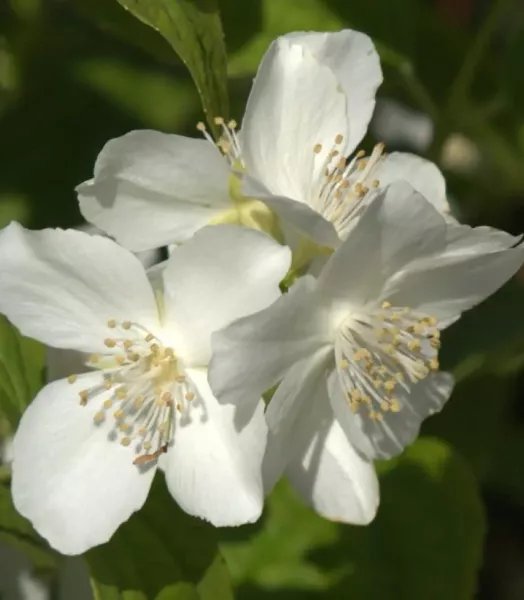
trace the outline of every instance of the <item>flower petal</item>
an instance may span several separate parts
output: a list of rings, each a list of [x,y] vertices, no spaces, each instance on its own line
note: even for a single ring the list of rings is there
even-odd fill
[[[344,136],[348,128],[346,114],[346,98],[332,70],[318,62],[307,47],[282,36],[274,41],[265,55],[259,68],[248,102],[240,136],[242,155],[247,172],[273,194],[304,202],[310,202],[314,184],[323,171],[328,153],[333,149],[337,135]],[[346,140],[337,149],[344,155]],[[315,145],[319,151],[315,153]]]
[[[259,182],[245,173],[243,177],[242,193],[247,197],[257,198],[263,202],[283,220],[283,225],[295,228],[298,232],[311,238],[319,245],[333,248],[338,246],[339,238],[335,228],[332,223],[325,219],[322,215],[305,203],[289,198],[272,194]]]
[[[420,313],[434,316],[440,321],[448,324],[464,311],[473,307],[495,292],[520,269],[524,261],[524,244],[515,248],[479,254],[463,251],[459,253],[453,252],[447,255],[445,251],[431,259],[416,261],[391,279],[386,286],[382,295],[395,306],[407,306]]]
[[[347,104],[348,125],[349,137],[346,150],[349,154],[355,149],[365,134],[375,106],[375,97],[377,89],[382,82],[382,74],[379,57],[371,39],[366,35],[357,31],[349,30],[343,30],[338,32],[304,32],[288,34],[284,37],[292,43],[307,47],[319,63],[328,67],[333,71],[345,93]],[[303,98],[306,103],[308,98]]]
[[[269,430],[267,448],[263,464],[264,492],[268,495],[283,473],[288,464],[302,448],[309,444],[312,435],[309,421],[314,409],[315,403],[324,401],[321,392],[319,397],[319,388],[322,392],[321,380],[325,377],[327,365],[332,355],[331,348],[323,348],[310,357],[300,361],[290,368],[279,385],[268,405],[265,415]]]
[[[317,305],[315,293],[317,287],[314,278],[307,276],[298,281],[289,292],[281,297],[270,307],[258,313],[237,321],[212,336],[212,344],[213,354],[209,370],[209,379],[212,389],[221,402],[239,404],[256,402],[261,395],[281,380],[292,365],[330,344],[328,321],[329,316],[322,307]]]
[[[177,420],[173,445],[168,451],[165,469],[167,485],[172,495],[184,510],[190,514],[206,519],[216,526],[230,526],[256,521],[260,515],[263,505],[263,494],[261,474],[261,465],[266,442],[267,431],[263,413],[264,402],[260,401],[249,423],[239,431],[235,426],[235,407],[220,405],[213,395],[208,385],[205,370],[187,369],[186,374],[196,388],[198,397],[191,402],[190,409]]]
[[[125,522],[145,502],[155,470],[139,471],[133,463],[134,455],[130,450],[108,439],[107,428],[94,425],[93,418],[99,403],[93,402],[82,408],[78,402],[78,390],[102,383],[101,373],[97,372],[80,376],[74,385],[62,380],[45,386],[24,414],[15,437],[12,490],[15,506],[20,513],[31,521],[35,528],[55,548],[63,554],[80,554],[92,547],[107,542],[121,523]]]
[[[318,360],[315,365],[301,363],[289,372],[270,402],[267,413],[269,432],[267,453],[264,463],[265,488],[267,492],[278,478],[280,469],[287,463],[286,473],[291,483],[304,500],[318,512],[329,519],[353,524],[367,524],[375,517],[379,501],[379,486],[373,465],[359,456],[336,421],[328,399],[326,361]]]
[[[395,152],[386,156],[378,162],[371,172],[370,177],[380,182],[381,187],[386,187],[393,182],[403,180],[411,184],[413,188],[419,192],[440,212],[446,214],[450,213],[450,207],[446,197],[446,185],[442,173],[434,163],[411,153]]]
[[[371,460],[390,458],[399,454],[417,438],[422,421],[427,417],[441,410],[451,394],[454,382],[451,374],[441,372],[430,375],[425,379],[411,387],[410,392],[398,385],[396,393],[400,406],[400,412],[382,412],[382,421],[373,420],[360,411],[355,414],[350,410],[336,371],[330,374],[328,386],[331,404],[338,421],[346,433],[347,437],[363,456]]]
[[[406,182],[396,182],[387,187],[371,203],[352,231],[331,257],[319,276],[318,285],[323,296],[360,305],[376,301],[385,282],[408,262],[434,253],[443,247],[446,235],[446,223],[443,216],[436,211],[434,207]]]
[[[234,320],[259,311],[271,305],[281,295],[279,284],[288,271],[291,261],[291,251],[259,231],[231,225],[217,225],[203,229],[185,244],[174,249],[163,273],[165,290],[166,326],[176,328],[181,332],[185,349],[183,357],[187,364],[203,366],[209,363],[211,351],[211,333],[230,324]]]
[[[51,346],[89,352],[107,351],[103,340],[112,337],[113,330],[107,327],[107,320],[136,320],[154,330],[159,326],[155,299],[143,267],[136,257],[109,239],[72,230],[27,231],[15,222],[0,232],[0,312],[6,315],[23,334],[37,339]]]
[[[95,166],[94,179],[81,184],[77,189],[82,215],[89,221],[112,236],[125,246],[134,251],[139,251],[184,241],[230,206],[228,187],[229,168],[226,161],[214,146],[206,141],[145,130],[131,132],[106,144],[97,159]]]

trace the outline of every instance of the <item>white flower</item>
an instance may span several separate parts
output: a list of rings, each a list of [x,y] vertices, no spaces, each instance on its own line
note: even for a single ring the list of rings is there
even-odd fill
[[[234,525],[258,519],[263,501],[260,471],[266,436],[262,401],[249,419],[231,406],[221,406],[213,396],[207,382],[211,332],[237,318],[269,306],[280,294],[278,283],[289,268],[290,252],[262,233],[227,225],[204,229],[185,245],[174,250],[163,272],[163,291],[154,292],[138,259],[111,240],[71,230],[28,231],[13,223],[0,236],[0,310],[25,334],[52,346],[90,353],[91,372],[56,381],[44,387],[24,414],[14,440],[13,495],[16,507],[54,547],[65,554],[75,554],[108,540],[119,525],[143,505],[160,458],[169,490],[184,510],[219,525]]]
[[[486,298],[514,274],[524,261],[524,247],[513,247],[519,240],[498,230],[449,224],[439,212],[407,183],[392,184],[374,200],[346,240],[331,257],[317,279],[307,275],[271,306],[260,313],[238,320],[213,336],[209,382],[219,400],[242,406],[281,381],[266,413],[270,433],[264,468],[267,492],[285,469],[289,478],[304,498],[329,518],[363,524],[373,518],[378,504],[378,487],[371,460],[395,456],[414,440],[423,419],[442,408],[452,389],[452,376],[438,371],[439,331],[458,318],[461,313]]]
[[[356,31],[346,30],[336,33],[296,33],[283,36],[274,41],[263,58],[250,95],[240,132],[236,133],[236,123],[216,119],[224,134],[216,145],[200,123],[207,141],[152,131],[134,131],[107,143],[95,163],[94,178],[77,187],[81,211],[85,218],[114,237],[125,246],[135,251],[182,242],[208,223],[233,218],[250,225],[245,209],[255,204],[246,202],[245,197],[259,198],[290,224],[322,245],[335,247],[372,193],[378,181],[384,186],[397,179],[408,180],[440,209],[447,210],[444,181],[438,169],[431,163],[413,155],[396,153],[384,158],[382,145],[378,145],[369,159],[362,160],[363,153],[359,153],[349,162],[345,159],[353,152],[365,134],[375,105],[375,93],[382,80],[379,58],[369,37]],[[243,172],[243,202],[238,181],[238,170]]]

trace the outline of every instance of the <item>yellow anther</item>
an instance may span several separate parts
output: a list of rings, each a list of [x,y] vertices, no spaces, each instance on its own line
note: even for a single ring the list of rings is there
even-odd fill
[[[144,398],[142,395],[138,395],[135,399],[134,404],[136,408],[140,408],[143,406],[144,402]]]
[[[381,304],[381,308],[384,309],[390,308],[392,306],[391,302],[387,301],[385,301]]]
[[[414,333],[418,335],[422,335],[425,331],[425,326],[419,323],[418,323],[413,326]]]
[[[371,187],[375,188],[375,189],[379,187],[380,185],[380,184],[379,180],[373,180],[371,184]]]
[[[104,340],[104,344],[109,348],[113,348],[116,346],[116,342],[114,339],[108,338]]]
[[[147,342],[151,342],[154,338],[154,336],[150,333],[148,333],[145,337],[145,341]]]
[[[395,389],[397,382],[396,380],[392,379],[390,379],[384,383],[384,389],[388,392],[390,393],[391,392]]]
[[[416,339],[411,339],[407,341],[407,346],[409,350],[415,352],[419,351],[421,347],[420,340]]]
[[[67,379],[68,383],[71,384],[75,383],[76,382],[78,377],[77,376],[76,374],[71,374]]]
[[[96,363],[100,360],[100,356],[97,354],[93,354],[89,356],[88,362],[92,363]]]
[[[390,405],[387,401],[383,400],[382,400],[380,404],[381,409],[385,412],[386,412],[390,409]]]
[[[127,350],[128,350],[133,346],[133,342],[130,340],[125,340],[123,344],[123,347]]]
[[[400,383],[405,381],[405,377],[403,373],[399,372],[398,371],[395,375],[396,380]]]
[[[228,127],[228,128],[233,130],[237,128],[238,127],[238,123],[234,120],[233,119],[229,121],[227,125]]]
[[[438,349],[440,348],[441,344],[440,340],[435,338],[433,338],[430,340],[430,344],[433,348]]]
[[[192,392],[187,392],[185,395],[185,399],[189,401],[191,401],[195,398],[195,394]]]
[[[396,413],[400,411],[401,409],[401,407],[397,399],[396,398],[392,398],[390,401],[389,407],[390,411]]]
[[[105,414],[103,411],[99,411],[95,413],[94,418],[95,423],[100,423],[105,420]]]
[[[150,350],[153,354],[157,354],[160,350],[160,346],[156,343],[154,343],[150,345]],[[151,340],[146,340],[149,341]]]
[[[438,370],[439,368],[439,362],[437,358],[433,358],[429,360],[429,366],[431,370]]]
[[[320,143],[316,143],[313,149],[313,150],[315,154],[319,154],[322,150],[322,145]]]
[[[121,409],[117,409],[113,414],[114,418],[118,420],[124,417],[125,414],[123,410]]]
[[[125,387],[121,387],[116,390],[115,394],[117,398],[122,400],[126,398],[127,394],[127,391]]]
[[[122,327],[126,330],[128,330],[130,329],[132,325],[131,321],[127,320],[122,323]]]
[[[224,121],[223,117],[218,116],[214,118],[214,122],[215,124],[220,126],[224,125]]]
[[[89,391],[87,390],[82,390],[79,392],[80,400],[80,404],[85,406],[88,400]]]
[[[202,132],[206,131],[206,127],[204,123],[202,122],[198,122],[196,126],[197,130],[198,130]]]
[[[337,144],[341,144],[343,140],[344,139],[342,134],[337,134],[335,138],[335,143]]]
[[[162,394],[162,401],[167,405],[172,405],[173,401],[173,398],[171,393],[170,392],[166,392]]]
[[[131,439],[128,437],[123,437],[120,441],[121,445],[125,447],[129,446],[131,443]]]
[[[360,150],[356,153],[355,157],[358,159],[363,158],[365,155],[366,154],[364,150]]]
[[[341,369],[345,369],[349,366],[349,362],[345,359],[341,359],[339,362],[339,366]]]
[[[435,317],[428,317],[427,320],[428,324],[433,327],[437,325],[438,321]]]
[[[383,383],[381,380],[377,379],[375,379],[374,381],[373,379],[373,384],[376,389],[380,389],[382,387]]]
[[[111,399],[107,399],[109,400],[104,401],[103,405],[104,409],[108,410],[109,409],[113,406],[113,402]]]
[[[113,382],[109,379],[108,379],[104,381],[104,388],[107,390],[111,389]]]
[[[152,448],[152,443],[147,441],[143,443],[143,448],[148,451],[149,450]]]
[[[172,348],[168,347],[166,349],[165,347],[164,353],[165,357],[170,358],[174,358],[174,352]]]
[[[116,363],[120,365],[122,365],[125,361],[125,356],[121,355],[117,355],[115,358]]]
[[[108,319],[107,326],[110,328],[115,328],[117,324],[116,320],[114,319],[110,319],[109,321]]]
[[[177,403],[176,406],[177,411],[181,413],[182,411],[182,405],[179,403]]]
[[[130,432],[132,428],[132,426],[124,422],[121,422],[119,426],[120,431],[124,432],[122,433]]]

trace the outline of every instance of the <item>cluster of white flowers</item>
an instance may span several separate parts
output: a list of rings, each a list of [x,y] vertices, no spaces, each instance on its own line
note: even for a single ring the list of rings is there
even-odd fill
[[[495,229],[463,226],[450,217],[443,177],[435,165],[410,154],[386,154],[380,143],[367,155],[357,148],[367,130],[382,76],[377,54],[368,36],[349,30],[336,33],[295,33],[277,39],[265,54],[252,88],[241,128],[233,121],[215,120],[222,133],[215,142],[202,123],[200,140],[150,131],[135,131],[107,143],[96,161],[93,179],[77,187],[84,217],[116,240],[71,230],[28,231],[13,223],[0,233],[0,309],[23,333],[54,347],[84,352],[89,371],[46,385],[25,412],[15,438],[12,489],[16,507],[56,549],[71,555],[107,541],[119,526],[144,504],[157,467],[163,471],[171,494],[183,509],[220,527],[258,520],[266,496],[284,472],[300,495],[322,515],[342,522],[365,524],[375,517],[380,495],[373,460],[394,457],[416,438],[423,418],[441,409],[454,387],[451,375],[439,371],[440,331],[501,286],[524,262],[524,249],[516,238]],[[146,271],[133,252],[168,246],[169,260]],[[267,408],[262,396],[274,391]]]

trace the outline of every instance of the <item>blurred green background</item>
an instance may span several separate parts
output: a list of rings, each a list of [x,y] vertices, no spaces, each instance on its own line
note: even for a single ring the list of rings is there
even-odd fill
[[[380,466],[383,500],[377,520],[368,528],[345,527],[323,520],[301,504],[283,481],[269,500],[266,512],[259,524],[219,532],[223,551],[240,600],[329,599],[360,598],[386,600],[523,600],[524,589],[524,272],[487,302],[464,317],[444,335],[443,365],[456,373],[459,384],[444,412],[425,423],[424,438],[397,460]],[[263,52],[274,37],[292,30],[335,30],[349,26],[372,35],[382,57],[385,81],[380,89],[376,115],[364,147],[369,149],[375,141],[386,141],[388,148],[415,151],[437,162],[446,175],[450,199],[456,215],[464,222],[496,226],[517,234],[524,231],[524,2],[517,0],[219,0],[227,43],[231,116],[240,121],[253,76]],[[132,129],[147,128],[196,136],[195,123],[202,119],[200,101],[188,72],[165,41],[111,0],[0,0],[0,228],[15,219],[32,228],[81,225],[73,187],[91,176],[95,158],[105,142]]]

